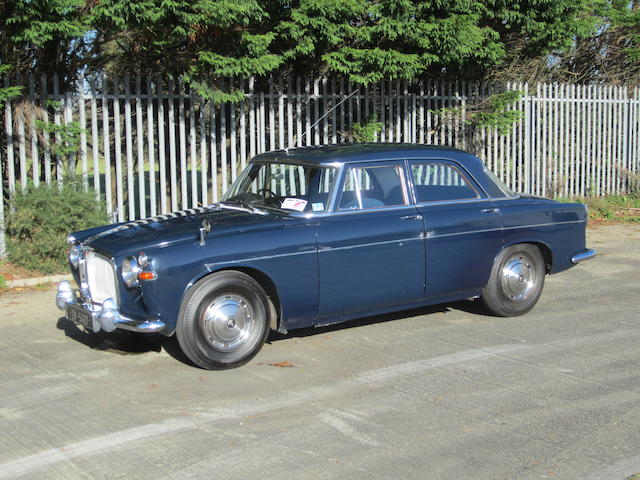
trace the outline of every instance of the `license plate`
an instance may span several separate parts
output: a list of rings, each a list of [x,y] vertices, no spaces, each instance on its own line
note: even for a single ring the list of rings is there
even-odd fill
[[[80,325],[89,330],[94,332],[93,318],[92,313],[88,311],[81,307],[70,303],[68,303],[66,307],[66,318],[75,324]]]

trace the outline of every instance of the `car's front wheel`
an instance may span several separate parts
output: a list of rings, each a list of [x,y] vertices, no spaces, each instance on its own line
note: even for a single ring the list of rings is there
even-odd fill
[[[489,281],[482,292],[481,299],[483,303],[490,312],[496,315],[506,317],[522,315],[532,309],[537,302],[542,292],[545,278],[545,266],[544,259],[540,251],[534,244],[518,244],[506,248],[499,254],[494,263]]]
[[[208,276],[193,285],[183,300],[176,329],[177,340],[185,355],[196,365],[206,369],[220,369],[236,367],[243,365],[256,355],[262,347],[268,335],[270,322],[267,296],[259,283],[245,273],[234,271],[222,271]]]

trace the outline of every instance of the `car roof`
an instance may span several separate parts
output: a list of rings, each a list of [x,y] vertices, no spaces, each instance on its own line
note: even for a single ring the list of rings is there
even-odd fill
[[[482,163],[479,159],[470,153],[451,147],[442,146],[396,143],[363,143],[359,144],[346,144],[304,147],[273,151],[255,156],[254,161],[273,161],[324,165],[343,164],[367,161],[424,158],[441,158],[452,159],[466,164],[471,163]]]

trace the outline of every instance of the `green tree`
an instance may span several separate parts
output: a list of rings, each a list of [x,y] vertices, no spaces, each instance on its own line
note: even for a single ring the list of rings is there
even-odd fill
[[[276,34],[271,31],[268,14],[258,0],[200,0],[196,1],[178,0],[103,0],[93,8],[91,17],[96,33],[95,42],[101,46],[93,68],[105,69],[109,72],[132,72],[153,73],[164,72],[175,75],[182,75],[200,95],[218,101],[239,99],[239,95],[231,89],[221,90],[214,85],[219,78],[229,76],[240,78],[269,73],[282,65],[283,57],[272,52],[270,48]]]
[[[229,76],[240,78],[277,72],[293,72],[298,74],[339,73],[358,83],[366,84],[385,79],[414,79],[425,75],[461,79],[482,79],[512,63],[536,60],[543,66],[548,56],[568,49],[576,36],[590,30],[594,24],[588,0],[542,0],[535,2],[516,0],[466,0],[425,2],[421,0],[101,0],[91,8],[90,22],[94,29],[93,41],[95,54],[91,63],[95,71],[156,73],[161,71],[183,76],[205,97],[217,100],[238,99],[238,95],[231,90],[219,91],[215,86],[218,79]]]
[[[89,30],[86,14],[89,7],[84,0],[0,0],[0,63],[12,65],[12,74],[23,75],[34,72],[58,73],[61,77],[63,88],[65,84],[73,82],[84,64],[88,46],[86,35]]]
[[[593,23],[582,15],[587,0],[543,0],[536,2],[524,2],[520,0],[458,0],[454,2],[409,0],[370,0],[366,1],[298,0],[289,2],[288,8],[281,10],[282,20],[277,23],[278,41],[286,58],[294,61],[293,66],[299,70],[328,70],[348,76],[354,82],[366,84],[384,79],[414,79],[423,75],[461,79],[481,79],[513,58],[546,58],[550,53],[568,47],[576,34],[585,30]]]
[[[598,82],[636,85],[640,84],[640,2],[636,0],[602,0],[594,3],[592,7],[591,18],[595,19],[595,25],[591,32],[577,36],[571,47],[558,54],[558,60],[549,73],[555,79],[562,81],[570,81],[583,83]]]

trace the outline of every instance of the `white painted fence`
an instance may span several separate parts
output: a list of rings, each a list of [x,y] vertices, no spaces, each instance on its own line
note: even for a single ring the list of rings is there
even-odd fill
[[[0,255],[4,252],[3,215],[7,198],[30,182],[63,183],[67,159],[56,157],[54,145],[64,143],[63,131],[44,133],[38,121],[60,126],[77,122],[81,128],[75,168],[86,188],[93,188],[105,198],[108,209],[120,222],[217,201],[254,154],[287,147],[328,144],[350,141],[348,132],[354,122],[365,122],[372,114],[384,125],[377,140],[454,146],[475,151],[497,175],[515,190],[544,196],[606,195],[626,192],[629,174],[640,174],[640,97],[638,88],[557,84],[510,84],[499,86],[463,82],[449,83],[426,81],[413,84],[398,81],[381,83],[364,89],[337,78],[233,81],[233,86],[247,94],[243,103],[214,105],[186,92],[181,83],[159,78],[132,78],[83,80],[76,91],[61,92],[57,77],[27,78],[24,98],[6,103],[0,153],[3,193],[0,197]],[[523,92],[513,108],[524,115],[507,136],[486,129],[473,132],[467,123],[469,108],[491,94],[509,89]],[[439,115],[441,108],[456,107],[454,115]]]

